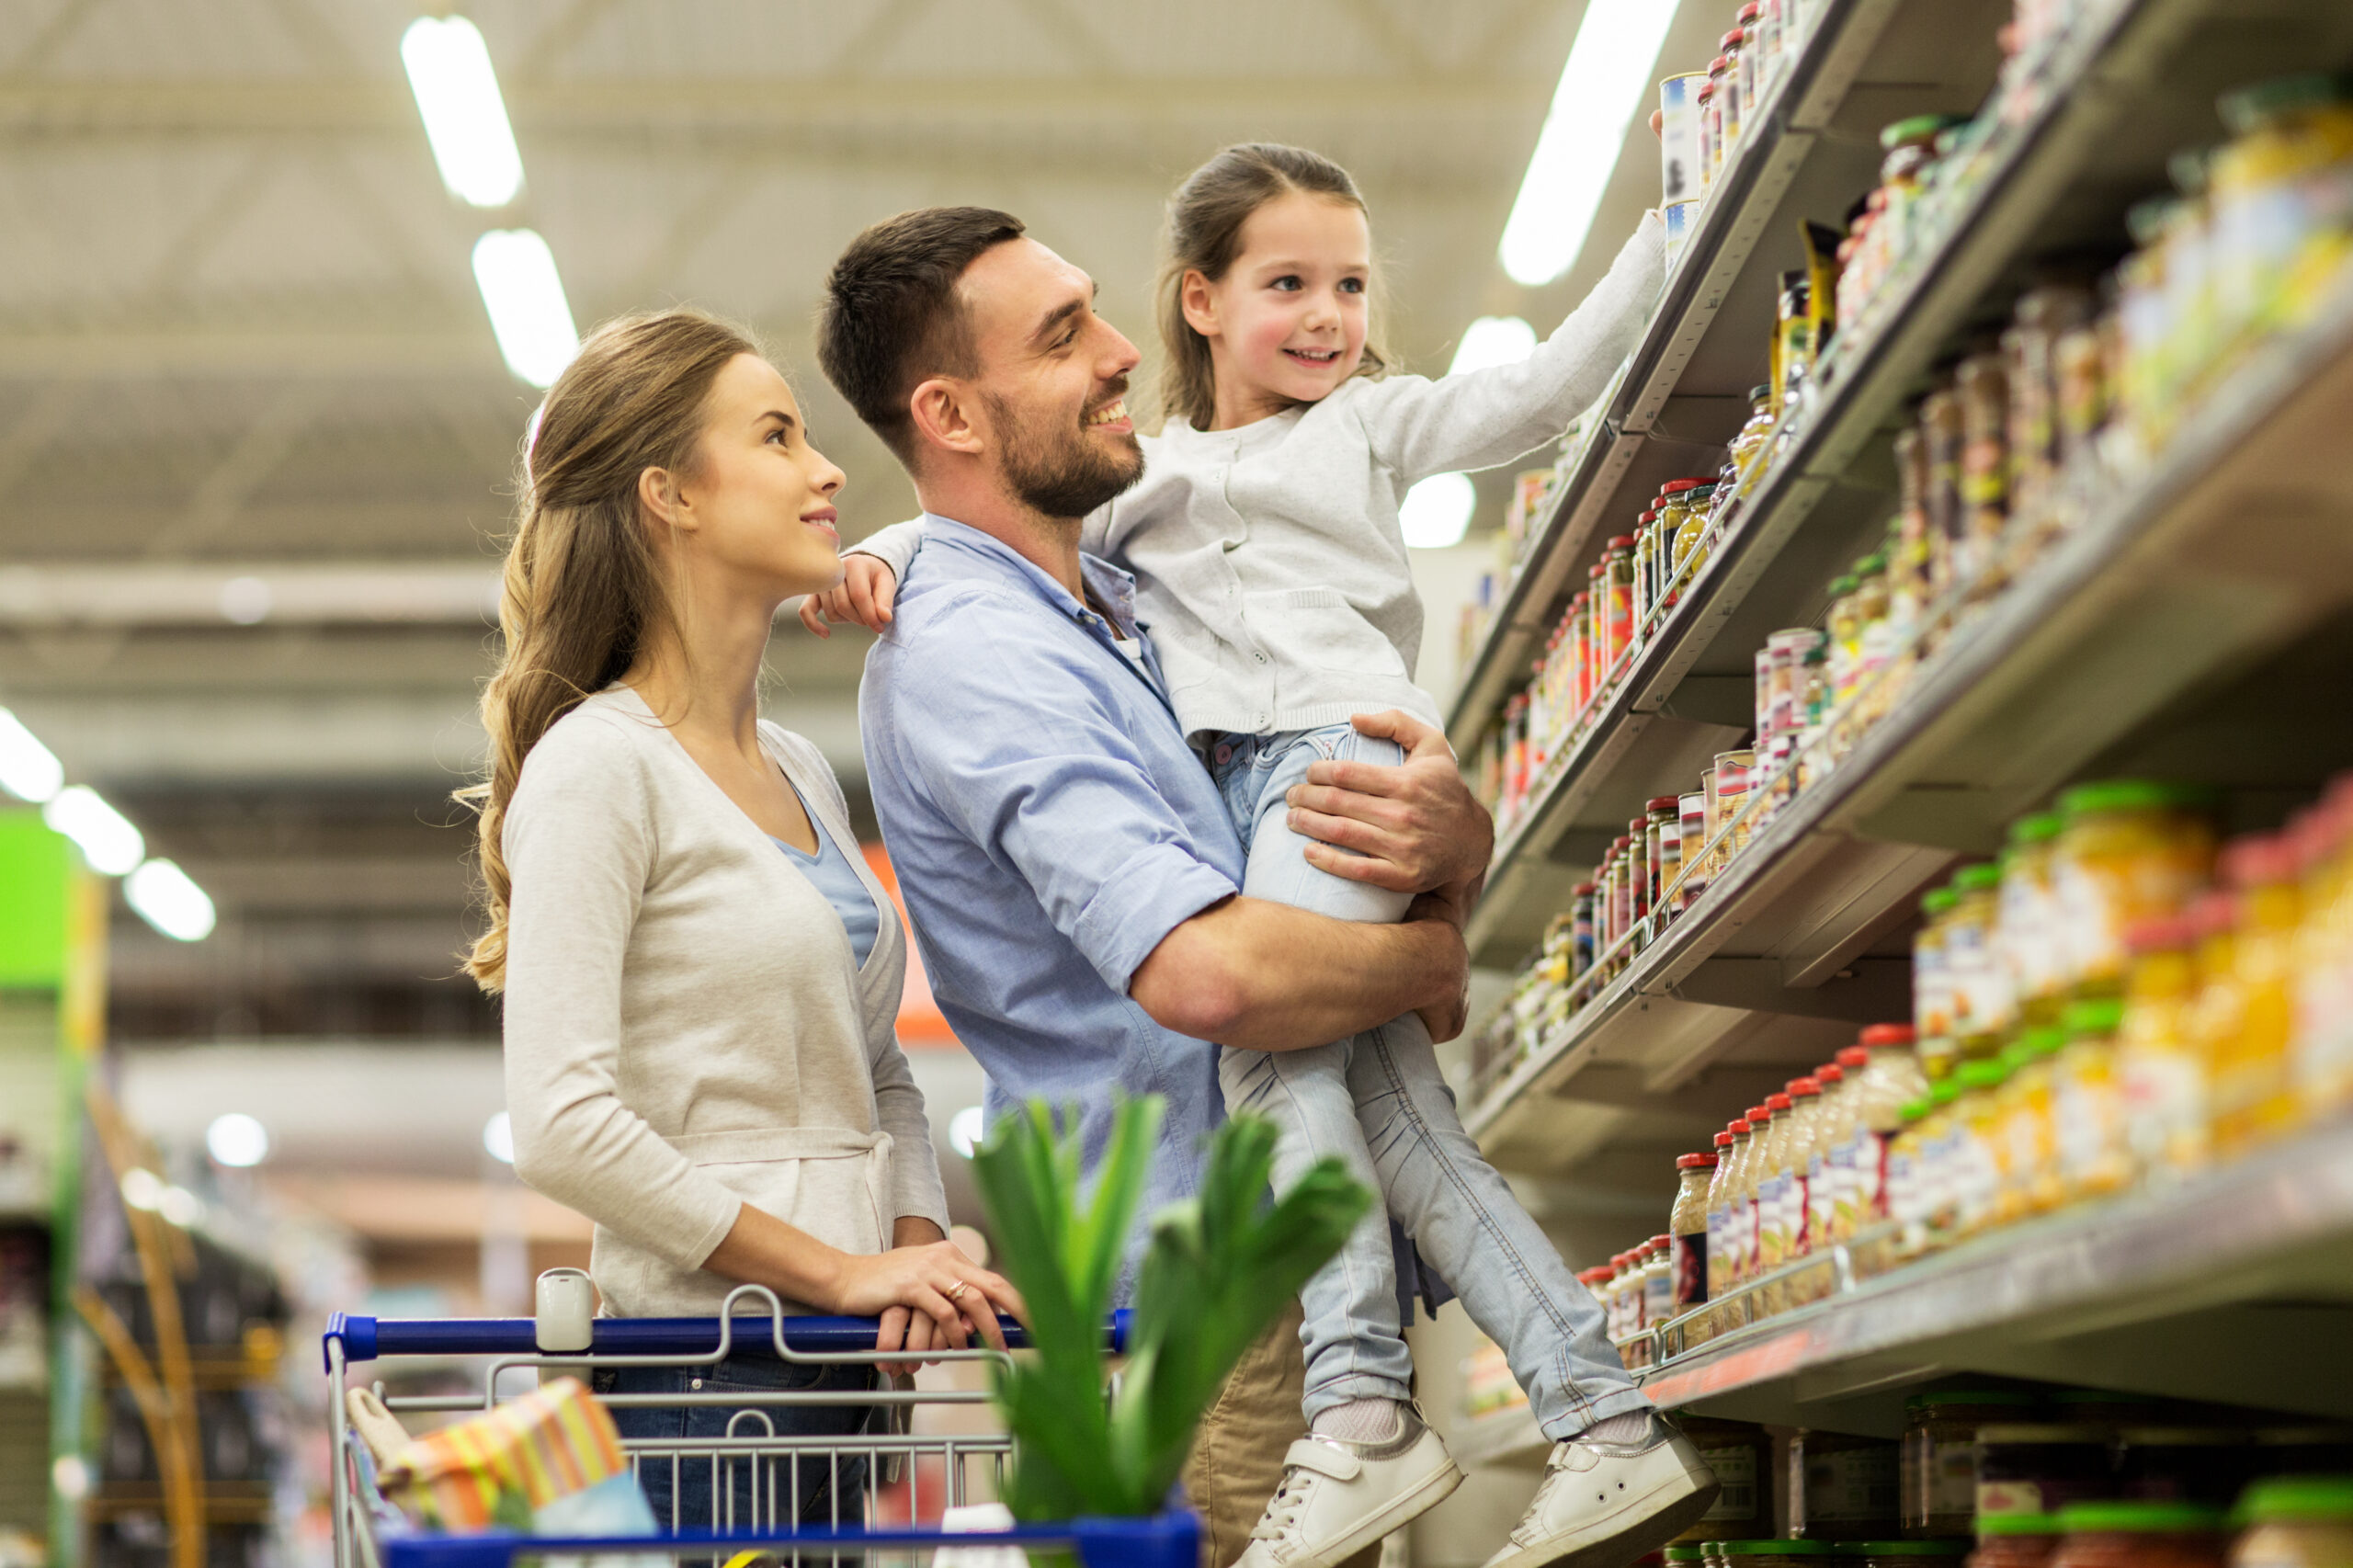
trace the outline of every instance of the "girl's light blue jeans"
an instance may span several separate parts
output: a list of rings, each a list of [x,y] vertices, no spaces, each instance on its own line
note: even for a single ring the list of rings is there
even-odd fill
[[[1281,1052],[1222,1050],[1219,1074],[1227,1110],[1265,1115],[1279,1127],[1274,1181],[1284,1190],[1322,1157],[1336,1156],[1373,1190],[1459,1296],[1474,1323],[1501,1346],[1545,1434],[1561,1440],[1616,1414],[1650,1408],[1608,1340],[1602,1312],[1464,1131],[1422,1019],[1413,1015],[1325,1046]],[[1397,764],[1400,748],[1342,725],[1263,736],[1221,735],[1209,747],[1208,761],[1249,855],[1243,893],[1345,919],[1388,923],[1403,916],[1408,897],[1319,870],[1304,859],[1305,839],[1288,826],[1286,794],[1318,759]],[[1358,1223],[1339,1254],[1302,1290],[1307,1417],[1358,1398],[1410,1399],[1411,1357],[1402,1336],[1394,1256],[1387,1220],[1376,1208]]]

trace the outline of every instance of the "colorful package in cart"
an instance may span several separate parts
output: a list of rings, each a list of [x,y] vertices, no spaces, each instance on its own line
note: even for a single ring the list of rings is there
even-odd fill
[[[612,1416],[578,1379],[566,1376],[473,1418],[415,1439],[393,1457],[382,1478],[383,1492],[430,1528],[463,1534],[501,1527],[540,1535],[654,1535],[657,1525],[625,1459]]]

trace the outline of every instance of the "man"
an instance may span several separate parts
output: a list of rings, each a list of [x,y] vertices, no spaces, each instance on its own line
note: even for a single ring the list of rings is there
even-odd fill
[[[1440,1040],[1461,1029],[1466,964],[1461,911],[1491,853],[1492,824],[1466,791],[1440,734],[1400,713],[1358,722],[1406,748],[1398,768],[1323,763],[1292,800],[1296,829],[1368,856],[1367,879],[1421,896],[1397,926],[1344,922],[1238,895],[1245,858],[1213,783],[1176,722],[1152,648],[1134,622],[1132,580],[1077,550],[1080,519],[1134,483],[1143,461],[1122,401],[1136,350],[1093,310],[1093,283],[1000,212],[967,208],[911,212],[868,230],[835,264],[820,326],[819,356],[829,380],[907,466],[925,510],[923,551],[899,591],[892,628],[870,653],[860,700],[870,786],[942,1009],[988,1072],[991,1113],[1031,1097],[1080,1105],[1086,1157],[1100,1153],[1113,1092],[1163,1094],[1169,1105],[1147,1202],[1155,1206],[1194,1189],[1201,1139],[1220,1117],[1216,1043],[1267,1051],[1313,1048],[1418,1011]],[[1221,1568],[1241,1554],[1304,1428],[1296,1314],[1248,1355],[1205,1420],[1186,1479]],[[1309,1460],[1319,1470],[1375,1467],[1375,1453]]]

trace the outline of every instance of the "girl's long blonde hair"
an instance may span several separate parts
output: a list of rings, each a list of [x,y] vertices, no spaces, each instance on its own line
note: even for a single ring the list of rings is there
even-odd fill
[[[1164,353],[1158,383],[1162,416],[1185,418],[1195,429],[1207,429],[1215,414],[1215,379],[1210,343],[1185,320],[1182,299],[1185,275],[1197,270],[1211,284],[1222,278],[1238,254],[1241,232],[1248,218],[1267,202],[1294,192],[1320,196],[1370,212],[1351,176],[1338,165],[1314,152],[1284,144],[1257,142],[1227,146],[1187,177],[1168,200],[1163,240],[1163,257],[1154,285],[1155,310]],[[1378,378],[1387,373],[1391,361],[1379,334],[1376,287],[1374,318],[1356,375]]]
[[[651,639],[676,628],[676,609],[637,496],[640,475],[649,467],[692,473],[710,390],[718,374],[736,355],[761,352],[747,334],[702,312],[677,309],[616,319],[595,331],[549,392],[520,456],[518,521],[505,560],[500,608],[504,653],[482,696],[481,713],[490,742],[488,777],[456,794],[478,810],[480,870],[488,921],[463,966],[487,993],[501,990],[505,975],[511,880],[501,850],[504,818],[527,756],[550,728],[586,697],[619,679]]]

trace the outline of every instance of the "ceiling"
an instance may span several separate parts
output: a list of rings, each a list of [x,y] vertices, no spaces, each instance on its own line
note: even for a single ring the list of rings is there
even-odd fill
[[[860,226],[905,207],[952,200],[1003,205],[1103,283],[1106,312],[1142,345],[1160,202],[1181,175],[1226,142],[1271,138],[1313,144],[1351,167],[1371,200],[1394,338],[1412,367],[1436,370],[1472,316],[1515,310],[1549,324],[1614,246],[1533,295],[1505,279],[1493,251],[1581,10],[1578,0],[1205,0],[1101,7],[1052,0],[489,0],[469,7],[496,62],[529,179],[512,208],[483,212],[445,194],[400,71],[396,41],[418,7],[379,0],[17,0],[0,17],[0,698],[215,895],[222,921],[211,939],[182,948],[117,912],[113,1029],[127,1040],[483,1037],[495,1017],[453,972],[469,903],[465,818],[447,799],[482,755],[472,706],[492,654],[488,600],[519,433],[538,395],[505,370],[471,279],[469,250],[484,228],[531,226],[549,240],[582,327],[621,311],[689,301],[752,324],[801,389],[821,443],[849,472],[844,531],[853,537],[909,514],[909,486],[813,370],[808,328],[825,267]],[[770,715],[816,740],[857,790],[856,636],[817,642],[787,625],[773,648]]]

